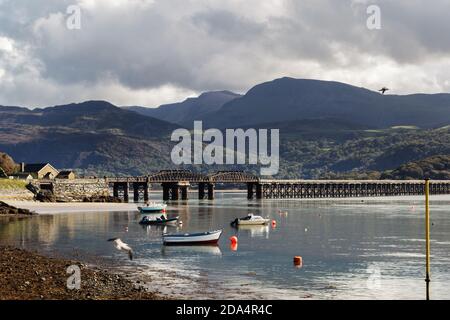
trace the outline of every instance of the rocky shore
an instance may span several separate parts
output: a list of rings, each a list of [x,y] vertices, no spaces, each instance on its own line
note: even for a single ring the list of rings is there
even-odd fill
[[[11,247],[0,247],[0,300],[156,300],[164,298],[147,291],[140,285],[136,284],[120,275],[114,274],[101,269],[91,268],[79,262],[55,258],[49,258],[33,252]],[[66,269],[72,265],[78,265],[81,271],[81,285],[79,290],[67,288],[67,280],[69,276]]]
[[[34,214],[36,214],[35,213],[27,209],[17,208],[13,206],[7,204],[7,203],[0,201],[0,215],[19,215],[30,216]]]

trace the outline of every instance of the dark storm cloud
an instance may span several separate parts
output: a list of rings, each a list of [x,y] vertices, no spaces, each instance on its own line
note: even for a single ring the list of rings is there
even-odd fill
[[[2,0],[0,7],[0,103],[50,104],[66,100],[76,100],[80,97],[111,99],[124,104],[146,104],[153,105],[171,98],[177,99],[186,94],[216,89],[228,89],[243,92],[256,83],[287,75],[297,77],[332,79],[369,87],[395,83],[401,93],[420,89],[428,91],[450,91],[449,75],[443,72],[450,64],[450,25],[447,18],[450,7],[450,0],[425,1],[421,0],[378,1],[350,0],[343,1],[327,0],[275,0],[267,1],[243,0],[216,1],[198,0],[96,0],[46,1]],[[71,4],[78,4],[82,10],[82,30],[66,29],[66,7]],[[368,5],[377,4],[381,8],[382,30],[369,30],[366,25]]]

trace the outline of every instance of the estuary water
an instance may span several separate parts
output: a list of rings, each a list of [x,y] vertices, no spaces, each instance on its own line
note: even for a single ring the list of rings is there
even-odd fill
[[[183,223],[182,227],[139,226],[139,211],[119,212],[87,212],[44,215],[0,224],[0,244],[11,245],[96,263],[105,263],[114,269],[146,283],[149,288],[178,298],[223,299],[243,298],[248,299],[425,299],[425,250],[423,197],[367,198],[328,200],[279,200],[247,201],[244,193],[218,193],[214,201],[191,200],[177,203],[169,203],[168,217],[179,215]],[[431,299],[450,299],[450,196],[433,196],[431,204]],[[188,232],[224,229],[218,247],[166,247],[162,245],[161,232]],[[276,225],[234,228],[230,226],[230,221],[250,213],[261,215],[276,221]],[[135,250],[135,259],[131,262],[124,253],[117,251],[107,239],[118,236]],[[231,248],[229,238],[235,234],[238,238],[238,248]],[[293,265],[293,256],[302,256],[302,268]],[[161,195],[152,194],[155,199],[160,199]]]

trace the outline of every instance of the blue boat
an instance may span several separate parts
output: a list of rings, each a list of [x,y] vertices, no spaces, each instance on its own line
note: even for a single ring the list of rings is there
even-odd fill
[[[157,203],[153,202],[151,203],[147,203],[147,205],[140,207],[138,207],[138,210],[143,214],[154,213],[165,212],[167,205],[164,203]]]

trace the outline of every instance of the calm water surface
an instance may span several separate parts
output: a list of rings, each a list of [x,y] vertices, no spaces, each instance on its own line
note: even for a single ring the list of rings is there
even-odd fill
[[[219,193],[213,202],[192,200],[182,203],[169,205],[168,215],[180,215],[183,227],[143,227],[138,224],[140,217],[138,212],[67,213],[41,216],[0,225],[0,243],[13,245],[78,258],[82,255],[102,257],[120,270],[137,277],[152,277],[150,288],[184,298],[358,299],[423,299],[425,295],[424,269],[425,255],[423,205],[421,197],[395,200],[386,199],[323,201],[281,200],[247,201],[244,194]],[[450,299],[450,197],[441,196],[431,203],[432,232],[431,298]],[[210,230],[224,228],[218,247],[163,247],[161,236],[162,231],[182,232]],[[232,220],[252,212],[278,221],[276,226],[256,226],[236,229],[229,226]],[[126,254],[116,251],[107,239],[116,236],[132,246],[137,254],[135,260],[128,261]],[[237,251],[232,251],[228,238],[235,234],[239,240]],[[303,257],[303,268],[295,268],[292,261],[297,254]],[[287,215],[278,213],[279,209],[287,211]]]

